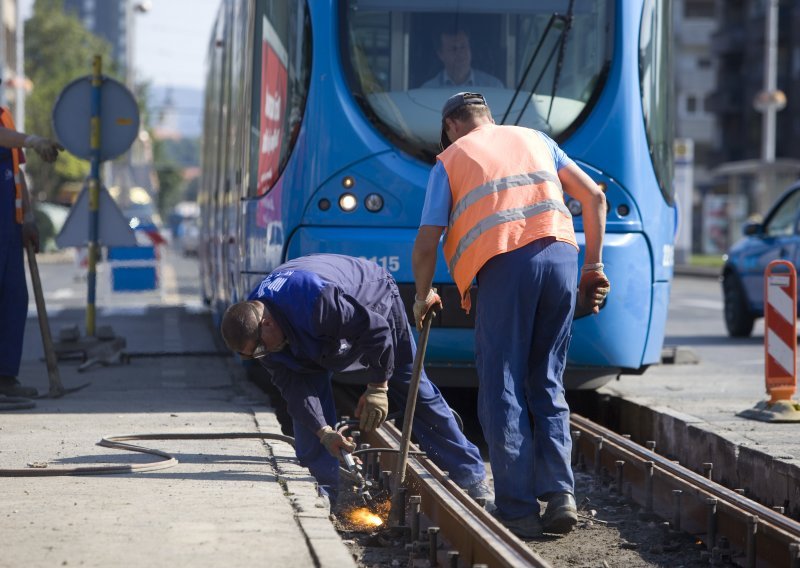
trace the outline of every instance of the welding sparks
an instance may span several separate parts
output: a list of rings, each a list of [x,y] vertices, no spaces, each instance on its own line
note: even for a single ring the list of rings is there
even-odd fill
[[[364,507],[351,510],[347,514],[348,520],[355,526],[363,528],[374,528],[383,525],[384,521],[381,517],[373,513],[368,508]]]

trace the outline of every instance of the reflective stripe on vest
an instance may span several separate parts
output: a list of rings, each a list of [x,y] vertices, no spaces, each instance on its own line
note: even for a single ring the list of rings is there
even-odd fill
[[[564,202],[563,193],[549,147],[535,131],[524,128],[489,124],[479,127],[458,140],[438,156],[446,170],[451,188],[453,204],[444,244],[445,259],[461,295],[463,308],[469,312],[471,305],[469,291],[473,280],[484,264],[495,255],[511,251],[544,237],[553,237],[577,247],[571,216]]]
[[[15,219],[18,224],[22,224],[24,219],[23,210],[22,185],[19,154],[20,150],[16,148],[10,149],[12,157],[13,170],[15,185]],[[16,130],[11,113],[6,107],[0,107],[0,126],[13,130]]]

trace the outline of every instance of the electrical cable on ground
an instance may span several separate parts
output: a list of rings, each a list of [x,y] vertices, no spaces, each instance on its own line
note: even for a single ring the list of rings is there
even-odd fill
[[[165,452],[124,442],[136,440],[207,440],[230,439],[255,439],[279,441],[294,445],[294,437],[278,434],[239,432],[230,433],[180,433],[146,434],[105,437],[97,445],[110,448],[155,455],[165,459],[159,461],[140,464],[134,464],[107,466],[83,466],[50,468],[45,464],[31,463],[28,468],[6,469],[0,469],[0,477],[35,477],[135,473],[165,469],[175,466],[179,463],[175,457]]]

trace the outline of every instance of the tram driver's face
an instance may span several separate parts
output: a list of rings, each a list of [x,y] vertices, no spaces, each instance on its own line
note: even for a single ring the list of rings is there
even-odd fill
[[[442,62],[449,76],[454,79],[461,79],[470,73],[471,65],[471,50],[468,36],[463,32],[459,32],[455,34],[442,34],[440,46],[437,55]]]

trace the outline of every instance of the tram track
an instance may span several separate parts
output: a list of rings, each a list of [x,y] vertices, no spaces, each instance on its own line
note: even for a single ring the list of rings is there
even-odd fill
[[[757,503],[655,452],[653,447],[644,447],[577,414],[573,414],[571,420],[573,440],[573,466],[596,477],[599,483],[607,483],[620,498],[639,506],[638,520],[643,523],[658,523],[671,532],[692,535],[710,563],[730,563],[747,567],[781,567],[800,568],[800,524],[777,511]],[[449,566],[551,566],[550,560],[533,551],[530,546],[513,535],[462,490],[423,454],[410,456],[407,474],[407,508],[401,527],[392,530],[401,531],[411,555],[409,566],[413,564],[415,551],[418,558],[428,558],[428,565]],[[383,428],[360,438],[374,450],[385,448],[392,451],[366,454],[365,469],[377,478],[380,472],[393,470],[401,433],[392,423],[386,423]],[[433,526],[435,537],[426,531]]]
[[[573,414],[571,418],[573,441],[573,465],[579,467],[592,467],[596,475],[614,476],[617,491],[641,505],[645,514],[667,520],[674,530],[687,532],[702,540],[713,558],[728,559],[746,567],[765,566],[781,566],[800,567],[800,523],[706,478],[655,452],[655,446],[644,447],[579,415]]]

